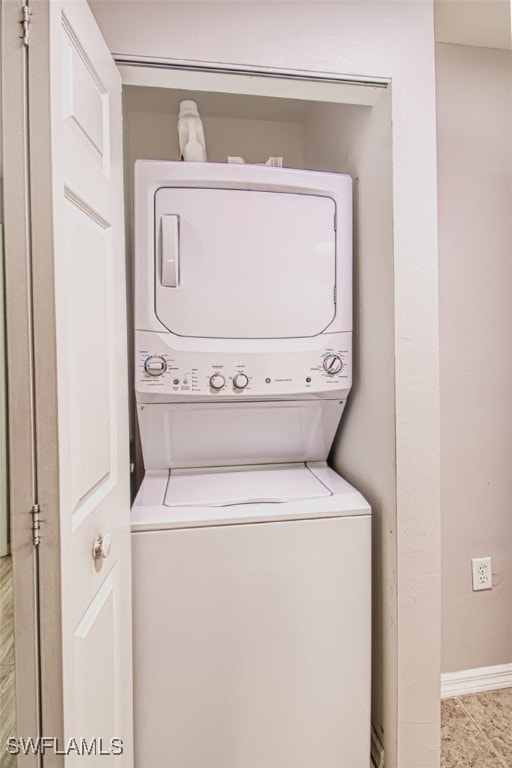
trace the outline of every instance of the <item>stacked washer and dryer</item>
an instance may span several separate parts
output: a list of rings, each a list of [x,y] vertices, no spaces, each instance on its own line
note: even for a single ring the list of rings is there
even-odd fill
[[[370,509],[364,498],[325,463],[352,384],[352,183],[347,175],[243,165],[137,161],[135,173],[135,388],[145,473],[132,513],[133,571],[135,742],[136,768],[368,768],[370,760]]]

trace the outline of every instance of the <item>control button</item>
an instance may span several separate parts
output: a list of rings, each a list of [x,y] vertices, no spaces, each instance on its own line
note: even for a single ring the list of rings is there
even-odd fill
[[[268,383],[266,384],[271,383],[271,379],[267,377],[265,380],[265,382]]]
[[[144,365],[145,372],[149,375],[155,377],[160,376],[166,371],[167,365],[165,359],[160,356],[150,356],[145,360]]]
[[[306,383],[311,383],[312,380],[311,377],[307,376],[309,377],[306,377]]]
[[[175,386],[179,385],[179,378],[178,380],[177,378],[173,380],[174,387]]]
[[[246,388],[249,382],[248,378],[244,373],[240,373],[235,375],[233,379],[233,384],[235,388],[241,390]]]
[[[215,390],[221,390],[225,385],[225,377],[220,374],[213,374],[210,378],[210,386]]]
[[[341,370],[343,364],[341,358],[337,355],[327,355],[323,362],[323,367],[326,372],[331,375],[338,374]]]

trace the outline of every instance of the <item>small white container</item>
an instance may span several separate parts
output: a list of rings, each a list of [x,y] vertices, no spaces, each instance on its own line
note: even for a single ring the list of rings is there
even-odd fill
[[[207,162],[206,147],[203,124],[198,112],[197,105],[194,101],[189,100],[181,101],[178,125],[178,130],[180,151],[181,159],[186,161],[199,162]]]

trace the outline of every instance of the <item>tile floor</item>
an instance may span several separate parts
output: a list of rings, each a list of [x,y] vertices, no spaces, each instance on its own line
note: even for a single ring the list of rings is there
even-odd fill
[[[512,688],[470,694],[442,701],[441,730],[441,768],[512,768]]]
[[[8,737],[14,735],[15,723],[14,676],[14,646],[13,623],[12,572],[10,557],[0,557],[0,768],[14,768],[17,759],[5,752],[5,744]]]

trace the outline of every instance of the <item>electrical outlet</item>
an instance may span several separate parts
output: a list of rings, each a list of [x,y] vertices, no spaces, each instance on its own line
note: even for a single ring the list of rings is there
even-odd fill
[[[489,557],[475,558],[471,559],[472,571],[472,585],[473,591],[488,590],[492,589],[492,561],[490,555]]]

